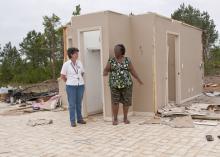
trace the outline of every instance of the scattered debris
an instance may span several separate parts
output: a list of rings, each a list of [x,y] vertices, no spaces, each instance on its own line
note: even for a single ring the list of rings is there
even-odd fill
[[[187,108],[190,110],[195,110],[199,111],[202,110],[206,110],[210,104],[202,103],[195,103],[191,105]]]
[[[212,135],[206,135],[207,142],[208,141],[214,141],[214,139]]]
[[[14,88],[10,86],[6,87],[1,87],[0,90],[0,94],[8,94],[10,90],[13,90]]]
[[[206,120],[198,120],[194,121],[194,124],[199,125],[203,125],[212,126],[216,126],[220,123],[216,121],[212,121],[208,120],[210,121]]]
[[[161,118],[156,116],[155,116],[151,118],[146,120],[143,122],[139,123],[139,125],[150,124],[161,124]]]
[[[204,84],[203,87],[215,87],[219,86],[219,84],[211,83],[206,83],[208,84]]]
[[[192,118],[195,119],[211,120],[220,120],[220,114],[212,113],[208,113],[205,115],[192,115]]]
[[[28,101],[25,103],[24,103],[17,105],[12,106],[8,108],[8,109],[1,112],[0,115],[6,116],[11,115],[21,115],[23,114],[36,112],[43,111],[52,111],[56,112],[59,111],[63,111],[65,110],[60,108],[62,108],[61,103],[61,96],[59,95],[54,95],[56,96],[46,98],[49,100],[45,101],[43,100],[45,99],[40,99],[36,101]]]
[[[5,93],[1,93],[3,94],[0,94],[0,101],[4,101],[2,102],[6,101],[6,100],[8,96],[9,95]]]
[[[8,108],[8,109],[1,111],[0,115],[19,115],[27,113],[31,113],[39,111],[58,111],[57,108],[62,106],[61,105],[61,96],[58,95],[58,85],[57,81],[53,80],[50,80],[40,83],[29,85],[20,86],[16,88],[10,87],[4,87],[0,88],[0,101],[6,102],[6,103],[10,104]]]
[[[185,107],[177,107],[174,105],[170,105],[168,106],[167,106],[163,108],[158,110],[158,113],[161,114],[162,117],[167,117],[177,115],[188,115],[190,114],[185,111]]]
[[[51,97],[58,94],[58,85],[57,81],[49,80],[44,82],[31,85],[24,86],[22,87],[20,86],[16,88],[10,87],[4,87],[0,88],[0,100],[9,103],[13,104],[11,105],[24,103],[27,101],[36,101],[37,99],[48,98],[46,97]]]
[[[27,123],[28,126],[34,127],[38,125],[48,125],[53,123],[53,120],[49,119],[51,120],[43,119],[38,119],[34,120],[29,120]]]
[[[219,92],[213,91],[215,92],[204,92],[204,94],[210,97],[213,97],[220,96],[220,92]]]
[[[17,90],[13,92],[12,97],[14,98],[14,102],[16,102],[18,100],[22,101],[20,102],[33,101],[37,101],[35,100],[40,99],[54,96],[58,94],[58,90],[57,89],[45,91],[41,92],[43,91],[34,92],[34,89],[32,92],[31,88],[41,88],[41,85],[37,86],[35,86],[29,87],[25,89],[21,90]],[[12,101],[11,103],[13,103]]]
[[[61,106],[60,98],[62,97],[60,95],[56,95],[52,97],[47,101],[45,102],[43,99],[39,99],[36,101],[32,103],[32,106],[34,110],[38,110],[42,109],[47,110],[53,110],[55,109],[59,106]]]
[[[192,119],[191,116],[176,116],[178,117],[173,117],[167,122],[165,123],[168,125],[174,128],[191,128],[195,127]]]
[[[220,105],[212,104],[198,103],[194,103],[194,104],[183,106],[179,106],[171,104],[166,106],[161,109],[158,110],[158,113],[161,117],[162,124],[165,124],[170,126],[173,127],[181,128],[182,127],[187,128],[194,127],[194,124],[200,125],[204,125],[215,126],[219,124],[219,122],[215,120],[220,120]],[[141,124],[148,124],[151,122],[149,121],[146,121]],[[217,95],[217,92],[214,93]],[[219,95],[220,93],[220,92],[218,93]],[[192,120],[195,119],[194,121]]]
[[[14,88],[9,86],[10,87],[1,87],[0,90],[0,101],[5,102],[10,101],[10,94],[12,90],[13,92]]]
[[[207,108],[208,111],[211,111],[217,113],[220,111],[220,105],[209,105]]]
[[[207,107],[211,104],[198,103],[197,103],[190,105],[190,106],[185,108],[187,112],[191,115],[196,116],[203,116],[207,114]]]

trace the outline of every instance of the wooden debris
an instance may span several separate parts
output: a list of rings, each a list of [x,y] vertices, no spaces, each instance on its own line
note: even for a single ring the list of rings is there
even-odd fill
[[[202,116],[198,115],[192,115],[193,120],[194,119],[198,119],[209,120],[220,120],[220,114],[213,113],[209,113],[206,115],[200,115]]]
[[[193,122],[195,123],[193,124],[202,125],[212,126],[216,126],[220,123],[219,122],[210,120],[198,120]]]

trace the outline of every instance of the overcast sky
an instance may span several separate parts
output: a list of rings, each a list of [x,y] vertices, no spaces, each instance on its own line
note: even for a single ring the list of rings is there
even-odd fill
[[[220,10],[219,8],[220,4],[220,0],[0,0],[0,45],[2,46],[11,40],[12,44],[18,46],[28,31],[34,30],[38,31],[42,31],[42,17],[46,15],[50,15],[54,13],[60,17],[63,24],[69,21],[70,18],[75,5],[80,4],[82,9],[81,14],[92,12],[107,10],[115,11],[126,14],[132,13],[137,14],[148,12],[156,12],[163,15],[170,17],[171,13],[179,7],[181,3],[190,4],[195,7],[203,11],[203,10],[207,11],[214,20],[220,33]]]

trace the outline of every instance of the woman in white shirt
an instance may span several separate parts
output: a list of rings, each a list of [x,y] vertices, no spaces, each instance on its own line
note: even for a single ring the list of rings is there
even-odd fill
[[[69,59],[70,59],[63,64],[61,72],[61,77],[66,83],[66,89],[68,100],[69,107],[70,121],[72,127],[76,127],[76,118],[77,116],[77,123],[82,124],[86,124],[82,117],[81,108],[82,101],[84,90],[84,82],[83,78],[84,70],[83,66],[80,60],[78,60],[78,55],[79,51],[78,48],[69,48],[67,51]],[[75,115],[76,112],[76,116]]]

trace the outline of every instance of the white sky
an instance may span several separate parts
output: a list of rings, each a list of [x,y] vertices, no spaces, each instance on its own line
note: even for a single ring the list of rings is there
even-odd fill
[[[61,18],[61,22],[64,23],[68,22],[71,16],[72,12],[77,4],[81,4],[82,11],[81,14],[92,12],[107,10],[110,10],[126,14],[132,13],[137,14],[148,12],[156,12],[163,15],[170,17],[171,13],[179,7],[181,3],[190,4],[195,7],[200,9],[201,11],[206,10],[214,20],[220,33],[220,10],[219,8],[220,4],[220,0],[0,0],[0,45],[4,47],[4,44],[10,41],[15,45],[18,46],[19,44],[26,35],[28,31],[35,29],[37,31],[42,31],[42,17],[46,15],[50,15],[54,13]]]

